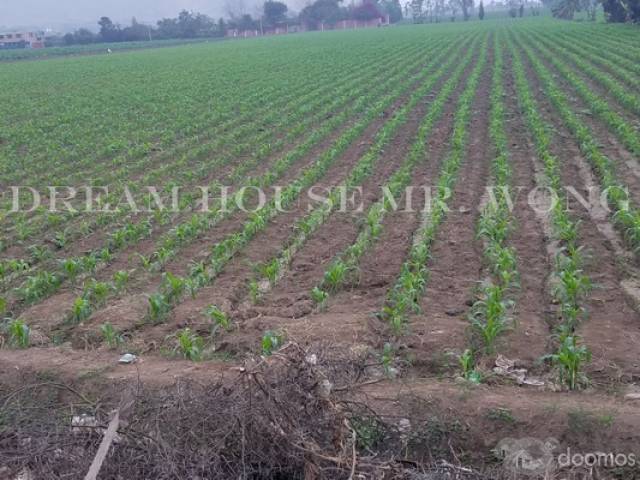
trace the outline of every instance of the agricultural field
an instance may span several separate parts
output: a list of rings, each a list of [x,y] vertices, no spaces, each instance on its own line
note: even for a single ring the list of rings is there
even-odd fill
[[[120,42],[116,44],[101,43],[85,45],[78,45],[58,47],[49,47],[42,49],[15,49],[0,50],[0,62],[9,62],[27,60],[36,60],[70,56],[86,55],[91,54],[107,54],[108,50],[115,51],[122,51],[164,47],[182,45],[203,42],[211,42],[220,41],[217,39],[209,39],[205,40],[191,39],[187,40],[181,39],[170,39],[168,40],[142,41],[132,42]]]
[[[27,468],[39,478],[84,478],[103,436],[95,425],[80,433],[59,427],[81,412],[105,425],[120,401],[120,439],[102,465],[101,478],[447,478],[410,475],[426,467],[474,478],[560,478],[561,464],[533,472],[508,470],[509,449],[495,448],[509,438],[553,439],[552,451],[624,453],[625,465],[602,466],[598,478],[640,479],[640,468],[628,458],[640,446],[640,30],[635,26],[612,26],[534,18],[315,33],[0,64],[0,314],[0,478]],[[137,401],[122,405],[121,393],[133,387]],[[133,364],[118,363],[123,353],[137,356]]]

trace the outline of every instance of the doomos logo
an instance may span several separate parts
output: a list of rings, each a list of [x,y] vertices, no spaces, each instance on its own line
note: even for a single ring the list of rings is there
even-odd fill
[[[554,452],[559,446],[559,442],[554,438],[549,438],[545,440],[541,440],[534,438],[524,438],[520,439],[506,438],[501,440],[493,451],[497,457],[501,459],[506,469],[512,473],[518,475],[518,478],[524,477],[535,478],[545,477],[557,470],[557,465],[555,459]]]

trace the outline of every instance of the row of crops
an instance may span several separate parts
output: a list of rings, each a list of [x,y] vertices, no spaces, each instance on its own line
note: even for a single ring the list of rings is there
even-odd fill
[[[611,207],[608,220],[633,256],[640,245],[640,214],[627,168],[603,146],[601,132],[606,131],[636,161],[640,155],[640,80],[640,50],[634,30],[533,20],[515,25],[499,23],[413,27],[376,31],[317,34],[249,42],[181,47],[108,56],[8,64],[0,72],[4,100],[0,105],[0,186],[29,186],[43,191],[44,204],[27,212],[9,213],[14,199],[5,194],[0,217],[0,310],[5,317],[3,338],[9,346],[25,348],[40,342],[46,345],[69,342],[79,331],[90,332],[92,345],[116,349],[156,328],[173,330],[160,349],[201,361],[221,336],[233,336],[242,319],[237,310],[245,302],[260,307],[278,296],[319,237],[338,224],[343,191],[374,184],[379,192],[366,200],[344,239],[337,240],[300,298],[312,302],[312,315],[320,316],[344,303],[344,293],[360,288],[363,262],[388,239],[393,216],[409,214],[393,210],[419,175],[428,178],[434,193],[430,209],[414,213],[406,228],[403,260],[386,284],[375,315],[387,326],[383,359],[395,356],[416,322],[430,322],[428,289],[433,267],[443,268],[434,252],[451,220],[456,188],[468,167],[472,136],[487,142],[486,171],[495,195],[474,208],[470,217],[484,261],[478,287],[467,293],[475,300],[464,307],[468,325],[464,349],[456,353],[461,375],[470,381],[482,382],[484,360],[501,352],[512,336],[519,334],[520,267],[513,235],[522,226],[509,194],[514,185],[509,111],[522,117],[541,172],[535,182],[559,200],[548,213],[549,236],[548,278],[539,278],[547,303],[538,310],[555,312],[548,326],[545,363],[570,390],[586,385],[591,348],[581,335],[594,285],[594,264],[584,240],[582,222],[568,209],[565,185],[568,165],[553,134],[559,126],[568,131]],[[75,208],[53,213],[47,208],[52,185],[109,187],[95,202],[109,211],[82,213],[86,192],[68,200]],[[133,206],[152,206],[144,189],[158,184],[164,196],[180,185],[179,210],[140,210]],[[130,308],[127,325],[114,324],[104,317],[112,306],[138,304],[142,298],[146,308]],[[281,345],[283,334],[275,324],[260,340],[267,353]],[[53,316],[44,335],[32,312],[44,304]],[[327,189],[326,201],[310,206],[305,200],[308,190],[319,185]],[[215,194],[202,213],[202,191],[220,192],[223,186],[235,201],[228,204]],[[210,301],[219,283],[233,284],[228,302]],[[446,128],[442,154],[434,158],[429,139]],[[191,312],[192,326],[177,328],[178,310]],[[239,205],[263,200],[259,209],[247,210]],[[23,187],[21,201],[32,202],[30,190]],[[259,258],[247,274],[240,266]],[[513,85],[515,97],[507,96],[507,85]],[[542,97],[553,109],[543,109]]]

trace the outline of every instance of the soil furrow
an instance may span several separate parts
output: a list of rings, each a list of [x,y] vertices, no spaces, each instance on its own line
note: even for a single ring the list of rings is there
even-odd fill
[[[548,280],[551,270],[549,250],[549,239],[545,234],[541,219],[528,202],[528,196],[538,185],[536,179],[538,172],[535,166],[536,158],[535,150],[522,114],[518,108],[517,97],[511,65],[511,58],[508,54],[505,62],[506,72],[504,86],[506,94],[505,127],[508,140],[509,158],[512,169],[512,186],[513,211],[516,229],[511,233],[508,243],[516,250],[520,287],[515,299],[514,329],[505,336],[501,350],[507,357],[525,362],[530,366],[544,354],[549,332],[546,318],[550,310],[550,298],[547,289]]]
[[[408,327],[407,347],[416,367],[421,370],[422,366],[438,368],[449,361],[445,356],[452,351],[461,352],[466,342],[467,312],[472,300],[472,293],[481,278],[483,268],[481,246],[476,239],[475,228],[479,213],[478,209],[489,181],[491,156],[491,149],[488,141],[489,109],[491,82],[491,67],[493,63],[493,51],[491,48],[486,68],[482,74],[473,107],[472,117],[467,129],[468,133],[467,152],[460,170],[447,216],[440,228],[431,250],[432,260],[428,266],[430,273],[426,291],[421,302],[422,313],[411,318]]]

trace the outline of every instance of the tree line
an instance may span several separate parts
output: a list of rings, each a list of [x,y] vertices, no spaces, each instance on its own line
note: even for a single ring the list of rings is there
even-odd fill
[[[640,0],[543,0],[546,6],[550,8],[553,14],[556,18],[567,19],[573,19],[576,12],[586,12],[588,20],[595,21],[598,6],[602,5],[606,20],[612,23],[625,23],[627,22],[640,23]]]
[[[249,14],[233,15],[229,18],[220,18],[216,20],[202,13],[183,10],[174,18],[163,18],[154,25],[141,24],[134,17],[128,26],[121,26],[105,16],[98,20],[99,32],[95,33],[85,28],[66,34],[62,40],[66,45],[102,42],[129,42],[164,39],[188,39],[224,37],[230,29],[263,31],[286,25],[304,25],[309,29],[319,29],[324,24],[333,24],[342,20],[370,20],[388,15],[392,23],[402,20],[403,16],[400,0],[362,0],[357,5],[343,6],[343,0],[317,0],[306,7],[297,16],[291,15],[286,3],[275,0],[266,0],[262,7],[261,14],[255,17]]]

